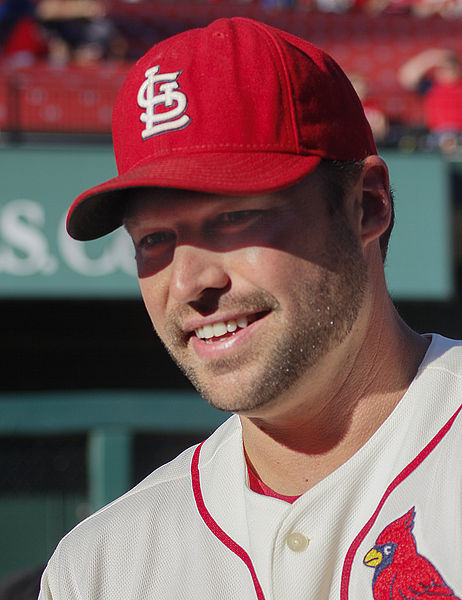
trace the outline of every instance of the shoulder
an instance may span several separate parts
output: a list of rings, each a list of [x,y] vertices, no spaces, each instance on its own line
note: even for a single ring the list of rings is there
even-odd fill
[[[162,529],[164,518],[170,518],[173,513],[178,512],[179,518],[186,517],[193,508],[193,495],[191,483],[191,463],[197,445],[188,448],[171,461],[159,467],[129,491],[80,523],[61,541],[60,546],[65,548],[96,543],[101,536],[106,537],[113,534],[117,537],[130,530],[130,536],[139,528],[144,531],[148,526],[150,530]],[[204,452],[212,462],[217,449],[225,445],[229,437],[233,437],[239,427],[236,421],[237,417],[231,417],[212,434],[203,444]]]
[[[409,397],[414,399],[413,405],[409,407],[414,419],[419,419],[417,412],[423,419],[427,419],[425,429],[432,431],[431,422],[435,426],[443,426],[449,418],[453,422],[455,418],[459,428],[462,426],[462,341],[450,339],[437,334],[432,334],[431,343],[415,377],[413,384],[411,384]]]
[[[425,371],[436,371],[445,372],[453,375],[457,378],[462,378],[462,340],[456,340],[448,338],[438,334],[431,334],[431,343],[419,369],[420,372]]]
[[[168,463],[157,469],[127,493],[84,520],[62,539],[49,562],[45,574],[43,587],[51,592],[45,597],[66,598],[96,597],[104,589],[103,597],[120,598],[128,596],[120,593],[130,583],[125,574],[145,568],[154,573],[164,573],[166,566],[164,561],[185,552],[189,553],[200,537],[202,523],[196,506],[192,487],[191,466],[194,453],[198,446],[192,446]],[[206,465],[213,464],[215,456],[221,457],[220,448],[227,448],[230,456],[228,439],[235,440],[232,446],[239,446],[236,442],[240,430],[239,417],[231,417],[203,443],[204,454],[207,458]]]

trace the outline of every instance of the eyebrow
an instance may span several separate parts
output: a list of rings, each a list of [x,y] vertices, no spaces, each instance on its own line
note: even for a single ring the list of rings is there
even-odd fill
[[[137,219],[134,218],[129,216],[128,217],[124,215],[122,218],[122,225],[126,227],[129,225],[134,224],[136,224],[137,220]]]
[[[138,217],[131,215],[124,215],[122,219],[122,224],[127,230],[130,228],[134,228],[142,226],[145,221],[143,218]]]

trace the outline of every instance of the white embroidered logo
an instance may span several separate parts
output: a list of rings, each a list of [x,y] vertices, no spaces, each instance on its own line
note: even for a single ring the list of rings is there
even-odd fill
[[[142,84],[139,89],[137,97],[138,105],[146,110],[140,115],[140,120],[146,124],[145,128],[142,132],[142,138],[146,139],[152,136],[168,131],[181,129],[187,126],[190,121],[190,117],[185,114],[187,106],[187,96],[181,91],[179,91],[179,85],[176,80],[182,71],[163,74],[158,74],[160,66],[158,65],[148,69],[145,73],[146,80]],[[161,105],[172,109],[162,112],[156,112],[156,106]],[[160,84],[158,88],[158,92],[156,95],[156,84]]]

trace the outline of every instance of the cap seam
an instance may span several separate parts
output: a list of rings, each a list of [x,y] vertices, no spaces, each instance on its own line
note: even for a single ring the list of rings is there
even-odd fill
[[[281,161],[278,165],[273,165],[272,174],[278,172],[287,168],[285,163]],[[235,172],[233,168],[227,169],[225,168],[221,170],[221,175],[232,174]],[[259,169],[254,170],[253,175],[257,174],[259,170],[263,170],[267,167],[263,166]],[[99,191],[94,194],[96,195],[104,193],[104,189],[103,191]],[[112,192],[116,190],[116,188],[108,190],[106,190]],[[196,177],[200,176],[199,172],[196,171]],[[314,154],[310,157],[314,157],[318,156],[320,159],[319,155],[314,155]],[[122,185],[121,189],[125,188],[125,185]],[[162,177],[166,178],[165,172]],[[300,155],[297,156],[301,159]],[[127,186],[128,187],[134,187],[132,186]],[[139,184],[142,186],[144,184]],[[308,156],[305,158],[309,158]],[[110,182],[106,182],[106,184],[108,183]],[[104,184],[100,184],[103,186]],[[172,177],[169,178],[172,179]],[[158,186],[153,186],[156,187]]]
[[[293,92],[291,82],[286,64],[285,57],[282,50],[281,45],[274,34],[271,31],[259,26],[258,23],[252,23],[256,28],[261,30],[263,34],[269,37],[275,47],[282,66],[286,88],[289,97],[290,119],[292,126],[292,133],[296,143],[297,152],[300,152],[301,147],[299,140],[296,117],[294,109],[294,103]]]
[[[275,146],[271,144],[260,144],[256,145],[248,144],[227,144],[222,144],[189,146],[184,146],[168,149],[154,153],[144,157],[132,165],[128,170],[131,170],[137,167],[142,163],[158,158],[180,152],[186,151],[191,155],[193,150],[208,151],[216,151],[218,152],[232,149],[237,150],[243,149],[248,150],[252,150],[256,152],[261,151],[267,151],[271,149],[271,153],[277,153],[298,156],[317,156],[324,157],[325,154],[317,149],[312,150],[307,148],[301,147],[297,150],[289,149],[279,146]],[[198,155],[203,152],[197,152]],[[304,150],[304,154],[300,153]]]
[[[287,165],[281,161],[278,165],[273,165],[272,169],[272,173],[275,173],[279,171],[287,169]],[[220,172],[220,174],[234,174],[235,172],[233,168],[228,169],[224,167]],[[263,165],[253,171],[253,175],[257,174],[260,171],[265,171],[267,166]],[[196,171],[196,177],[202,176],[202,171]],[[205,176],[207,176],[207,172],[205,172]],[[315,158],[314,154],[312,157]],[[163,174],[165,178],[165,176],[167,175]]]

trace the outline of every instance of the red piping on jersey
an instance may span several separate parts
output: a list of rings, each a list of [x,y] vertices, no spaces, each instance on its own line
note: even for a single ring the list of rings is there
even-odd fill
[[[349,600],[348,591],[353,560],[360,545],[372,527],[378,516],[386,500],[398,485],[402,483],[430,454],[441,441],[450,429],[459,413],[462,409],[462,404],[454,414],[427,445],[423,449],[396,477],[387,488],[376,509],[369,520],[352,543],[348,551],[344,562],[342,574],[341,585],[340,600]]]
[[[233,540],[220,528],[207,509],[204,502],[201,490],[199,468],[198,466],[200,453],[203,442],[196,448],[193,456],[191,466],[192,485],[194,496],[199,513],[205,523],[210,530],[218,539],[244,562],[250,572],[258,600],[265,600],[263,593],[250,557],[244,549]]]

